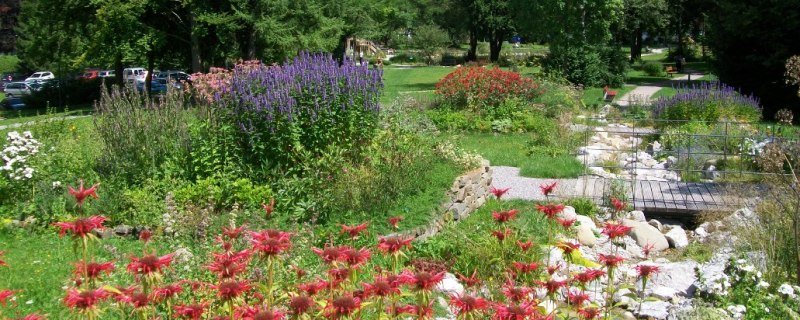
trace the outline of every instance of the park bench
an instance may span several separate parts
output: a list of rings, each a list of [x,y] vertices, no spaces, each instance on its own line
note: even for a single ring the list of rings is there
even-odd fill
[[[617,94],[617,91],[613,90],[610,90],[608,86],[604,86],[603,90],[604,94],[603,99],[605,102],[611,103]]]
[[[671,76],[677,73],[678,72],[677,68],[676,68],[672,66],[666,66],[666,68],[665,70],[668,75]]]

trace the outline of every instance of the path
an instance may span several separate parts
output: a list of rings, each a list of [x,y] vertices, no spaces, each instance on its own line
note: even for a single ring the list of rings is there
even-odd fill
[[[732,210],[741,205],[739,198],[727,196],[726,186],[716,183],[696,183],[635,180],[626,182],[629,200],[634,209],[654,213],[683,215],[709,210]],[[615,179],[609,179],[592,176],[586,176],[570,179],[544,179],[523,177],[519,175],[520,169],[515,167],[493,166],[492,188],[510,188],[503,199],[518,199],[538,201],[546,200],[542,194],[539,187],[547,183],[557,182],[558,186],[551,198],[563,199],[578,198],[588,198],[601,205],[608,190]]]
[[[639,105],[645,104],[649,104],[651,98],[655,93],[664,88],[674,87],[680,82],[685,81],[689,81],[692,79],[698,79],[704,76],[704,74],[695,72],[689,70],[687,74],[656,83],[638,86],[621,97],[616,100],[616,103],[620,106],[629,106],[632,102]]]

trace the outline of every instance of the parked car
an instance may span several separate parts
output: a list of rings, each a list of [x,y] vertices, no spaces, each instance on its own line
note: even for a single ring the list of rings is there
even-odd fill
[[[150,93],[154,94],[158,94],[165,93],[170,87],[170,82],[165,78],[153,78],[151,81]],[[144,92],[145,88],[145,81],[136,81],[136,87],[139,92]],[[176,88],[173,81],[171,88]]]
[[[3,90],[5,86],[9,83],[13,82],[22,81],[22,80],[27,77],[23,74],[19,73],[3,73],[0,77],[0,90]]]
[[[115,77],[115,71],[113,70],[103,70],[98,72],[98,77],[102,78]]]
[[[7,109],[14,110],[20,110],[24,108],[26,106],[24,102],[21,98],[15,97],[7,97],[9,98],[5,98],[2,102],[2,106]]]
[[[48,71],[40,71],[42,72],[37,72],[25,79],[25,82],[29,83],[43,81],[43,80],[47,80],[54,79],[55,77],[53,73]]]
[[[166,78],[172,81],[180,82],[183,81],[190,81],[191,77],[190,75],[182,71],[170,70],[166,70],[168,71],[161,71],[156,74],[156,78]]]
[[[143,68],[125,68],[123,71],[123,80],[127,82],[133,82],[137,80],[141,76],[146,75],[146,70]],[[144,79],[143,76],[142,79]]]
[[[5,86],[4,91],[6,96],[13,97],[17,97],[27,95],[29,95],[33,90],[29,84],[25,82],[11,82]]]
[[[100,71],[98,70],[87,69],[79,78],[85,80],[94,79],[98,77]]]

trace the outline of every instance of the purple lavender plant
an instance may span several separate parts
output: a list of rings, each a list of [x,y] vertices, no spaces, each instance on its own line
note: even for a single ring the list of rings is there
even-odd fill
[[[704,82],[676,87],[677,93],[671,97],[662,97],[654,102],[653,111],[655,117],[670,120],[696,120],[710,122],[715,122],[721,120],[750,122],[759,120],[761,116],[761,106],[758,98],[752,95],[743,95],[732,87],[717,81]]]
[[[239,140],[250,158],[259,166],[266,162],[283,165],[292,165],[296,160],[297,153],[309,151],[313,154],[318,154],[332,147],[356,148],[370,139],[377,124],[379,108],[379,99],[383,85],[381,70],[358,66],[352,60],[344,60],[340,65],[330,54],[313,54],[305,52],[281,65],[245,64],[236,66],[230,86],[224,88],[218,99],[218,106],[223,109],[223,116],[240,130]]]

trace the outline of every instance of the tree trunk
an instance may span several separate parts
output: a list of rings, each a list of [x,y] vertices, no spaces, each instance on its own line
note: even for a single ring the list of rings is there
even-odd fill
[[[634,32],[634,38],[632,42],[630,60],[631,63],[641,58],[642,54],[642,36],[643,32],[641,28],[637,28]]]
[[[256,36],[254,28],[251,28],[251,32],[248,34],[247,45],[247,51],[246,56],[247,60],[255,60],[256,58]]]
[[[144,85],[145,95],[149,97],[151,91],[152,83],[151,83],[154,70],[155,58],[155,54],[154,49],[150,49],[147,56],[147,74],[144,80],[145,81]]]
[[[467,61],[476,61],[477,59],[477,43],[478,45],[477,36],[477,31],[473,29],[472,28],[469,32],[469,49],[467,53],[466,60]]]
[[[490,62],[497,62],[499,59],[499,57],[502,46],[504,36],[504,32],[495,32],[494,35],[490,41]]]
[[[190,10],[188,17],[188,21],[190,30],[191,52],[191,58],[192,72],[195,73],[202,72],[202,64],[200,50],[199,38],[197,34],[197,30],[195,28],[195,21],[194,12]]]
[[[114,80],[117,86],[121,89],[124,87],[123,71],[124,71],[122,60],[122,54],[118,52],[115,54],[114,61],[114,68],[115,76]]]

